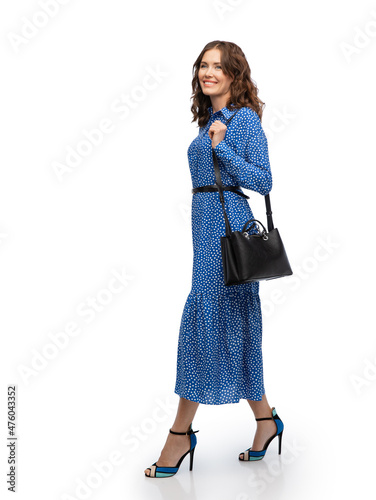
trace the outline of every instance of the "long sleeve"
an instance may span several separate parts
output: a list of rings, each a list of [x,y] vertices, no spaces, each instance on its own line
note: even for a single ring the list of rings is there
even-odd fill
[[[257,114],[249,108],[244,108],[242,115],[239,111],[239,121],[236,116],[229,125],[229,127],[233,126],[236,131],[236,136],[231,145],[226,139],[229,128],[226,132],[225,138],[215,146],[214,151],[218,159],[223,163],[226,170],[238,183],[242,187],[258,192],[263,195],[268,194],[272,187],[272,177],[269,160],[267,139],[261,125],[261,122]]]

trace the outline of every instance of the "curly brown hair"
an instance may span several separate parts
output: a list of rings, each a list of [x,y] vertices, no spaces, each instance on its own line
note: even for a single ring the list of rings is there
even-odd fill
[[[237,109],[245,106],[253,109],[258,115],[261,121],[263,110],[265,104],[258,96],[258,88],[251,78],[251,71],[247,60],[243,52],[239,46],[234,43],[225,41],[215,40],[207,44],[203,49],[193,65],[192,94],[191,99],[193,99],[191,110],[193,114],[192,122],[198,120],[198,126],[202,127],[208,122],[210,115],[208,108],[211,104],[210,97],[204,94],[201,89],[198,78],[198,73],[203,56],[206,51],[212,49],[219,49],[221,53],[221,65],[224,74],[234,79],[230,86],[231,95],[225,105],[230,108],[231,103],[235,104],[231,109]]]

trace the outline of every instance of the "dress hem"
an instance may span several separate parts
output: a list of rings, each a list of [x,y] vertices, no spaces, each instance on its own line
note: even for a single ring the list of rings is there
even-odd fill
[[[193,402],[196,402],[200,404],[215,405],[230,404],[234,404],[239,403],[241,399],[256,401],[261,401],[262,397],[265,393],[265,391],[262,393],[260,399],[255,399],[251,397],[245,396],[240,396],[235,400],[228,401],[214,402],[208,402],[206,399],[205,401],[201,398],[194,397],[186,395],[182,393],[180,393],[175,390],[174,393],[178,395],[178,396]]]

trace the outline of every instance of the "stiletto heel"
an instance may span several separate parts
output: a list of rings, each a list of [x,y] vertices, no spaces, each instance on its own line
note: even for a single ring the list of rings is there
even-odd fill
[[[158,478],[163,477],[170,477],[176,474],[182,462],[187,455],[190,454],[190,471],[192,471],[193,465],[193,460],[195,448],[197,444],[197,438],[194,434],[200,431],[192,431],[192,425],[191,423],[188,432],[175,432],[170,429],[169,432],[173,434],[180,435],[190,435],[190,449],[184,454],[182,456],[174,467],[167,467],[157,466],[156,461],[152,466],[147,469],[151,471],[149,475],[145,473],[145,477],[154,477]]]
[[[190,471],[192,471],[193,467],[193,461],[195,448],[193,448],[190,452]]]
[[[277,414],[276,410],[273,406],[272,411],[272,417],[268,417],[258,418],[254,419],[257,421],[264,420],[274,420],[276,424],[277,428],[277,432],[266,441],[262,450],[257,451],[255,450],[251,450],[251,447],[246,450],[240,454],[238,458],[242,461],[255,461],[263,459],[265,455],[267,449],[271,441],[278,435],[279,441],[279,449],[278,453],[281,454],[282,434],[284,429],[284,425],[283,423]],[[243,454],[243,458],[241,458],[241,454]]]
[[[282,439],[283,429],[279,435],[278,434],[279,440],[279,449],[278,454],[281,454],[281,447]]]

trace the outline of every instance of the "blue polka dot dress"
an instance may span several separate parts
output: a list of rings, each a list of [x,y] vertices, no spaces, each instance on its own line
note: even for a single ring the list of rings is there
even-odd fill
[[[220,237],[225,235],[225,222],[218,192],[197,192],[192,195],[191,220],[192,224],[193,258],[192,286],[184,306],[178,339],[175,393],[186,399],[205,404],[237,403],[241,399],[261,400],[264,393],[262,347],[262,319],[258,282],[229,286],[224,284],[220,243]],[[258,116],[251,108],[242,107],[228,124],[224,140],[213,148],[217,156],[223,184],[238,186],[266,195],[272,189],[272,179],[269,162],[267,141]],[[188,147],[188,158],[193,187],[215,184],[216,180],[208,131],[214,121],[219,120],[224,123],[234,112],[225,107],[214,114],[210,106],[210,119]],[[224,202],[232,230],[241,230],[247,220],[254,218],[247,199],[231,191],[224,191]]]

